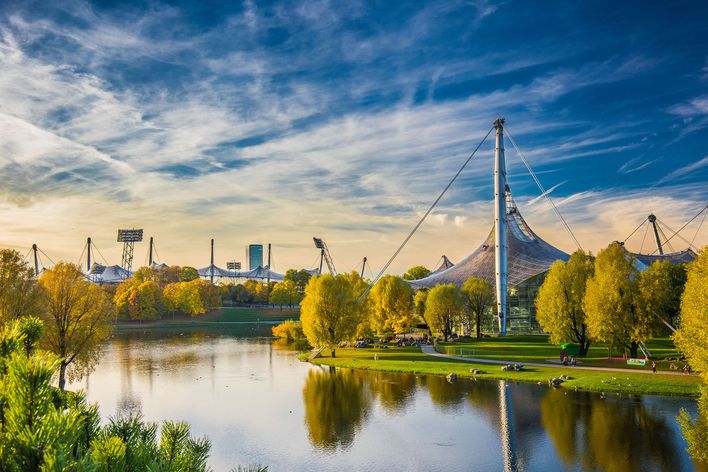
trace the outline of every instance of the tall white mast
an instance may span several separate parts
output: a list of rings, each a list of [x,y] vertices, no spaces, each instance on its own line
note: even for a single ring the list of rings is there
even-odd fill
[[[499,336],[506,336],[507,306],[507,263],[506,212],[506,176],[503,135],[504,118],[500,117],[493,123],[496,130],[496,136],[494,184],[495,194],[495,270],[497,311],[499,318]]]

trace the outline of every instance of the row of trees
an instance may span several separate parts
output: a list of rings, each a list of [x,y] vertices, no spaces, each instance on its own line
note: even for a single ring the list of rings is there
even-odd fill
[[[492,286],[481,279],[471,278],[460,289],[451,284],[437,286],[430,290],[421,290],[416,293],[404,279],[391,275],[383,276],[366,297],[362,297],[368,285],[356,272],[349,274],[313,276],[306,288],[301,310],[301,318],[303,330],[309,342],[319,348],[332,348],[341,342],[357,338],[387,337],[397,333],[407,332],[420,322],[426,323],[430,330],[442,334],[446,340],[458,325],[468,332],[476,328],[477,336],[481,337],[481,326],[492,313],[491,308],[495,300]]]
[[[617,242],[599,252],[596,258],[582,251],[575,252],[567,262],[557,261],[548,272],[536,298],[536,318],[543,329],[550,334],[550,341],[556,343],[574,341],[580,346],[581,356],[586,354],[592,340],[601,341],[627,348],[632,358],[637,356],[640,344],[648,340],[665,326],[678,324],[679,320],[681,294],[686,280],[686,268],[682,265],[672,265],[668,261],[656,262],[644,271],[638,271],[636,260]]]
[[[177,313],[192,316],[204,314],[210,309],[221,306],[221,296],[219,288],[211,282],[200,279],[196,270],[192,271],[190,267],[180,268],[176,266],[157,270],[147,267],[140,268],[133,276],[119,285],[115,291],[114,300],[119,319],[142,320],[153,320]]]

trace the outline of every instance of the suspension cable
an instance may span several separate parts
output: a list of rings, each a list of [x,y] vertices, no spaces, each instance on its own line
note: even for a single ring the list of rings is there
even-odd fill
[[[475,155],[495,127],[489,128],[489,130],[459,169],[443,190],[434,201],[428,209],[409,233],[397,249],[365,290],[359,297],[359,301],[363,300],[399,254],[439,202]]]
[[[95,243],[96,242],[92,242],[93,246],[101,257],[107,266],[109,265],[108,261],[107,260],[103,255],[98,247]]]
[[[667,242],[671,240],[671,239],[679,233],[694,220],[704,211],[708,209],[708,205],[705,205],[699,212],[686,223],[677,231],[670,237],[665,241]],[[652,255],[658,251],[658,247],[655,251],[650,254],[651,255]],[[691,247],[693,247],[692,245],[691,243]]]
[[[633,236],[636,232],[638,230],[644,225],[648,218],[644,217],[646,218],[630,233],[630,235],[625,238],[622,242],[624,243]],[[647,228],[648,230],[648,225]]]
[[[707,215],[708,215],[708,211],[705,211],[708,207],[707,205],[702,211],[703,213],[703,217],[691,241],[691,245],[693,245],[693,243],[698,235]]]
[[[641,255],[643,248],[649,228],[649,225],[646,225],[645,233],[644,234],[640,248],[639,252]]]
[[[545,189],[538,178],[523,154],[517,146],[515,141],[505,126],[504,128],[505,131],[517,153],[521,159],[537,185],[541,191],[543,196],[548,200],[557,216],[561,221],[566,230],[570,235],[579,249],[584,250],[580,244],[564,218],[556,206],[549,194]]]

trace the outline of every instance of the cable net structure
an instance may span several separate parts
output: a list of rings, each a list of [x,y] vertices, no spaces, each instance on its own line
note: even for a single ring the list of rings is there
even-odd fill
[[[508,185],[506,189],[507,209],[506,213],[507,217],[506,234],[508,258],[507,276],[509,288],[513,287],[533,277],[546,272],[556,260],[568,261],[569,255],[540,238],[529,226],[522,216],[514,202]],[[431,288],[439,284],[453,283],[460,288],[469,277],[481,278],[495,287],[495,237],[493,227],[484,242],[467,257],[455,265],[442,271],[436,271],[424,279],[409,281],[414,288]]]

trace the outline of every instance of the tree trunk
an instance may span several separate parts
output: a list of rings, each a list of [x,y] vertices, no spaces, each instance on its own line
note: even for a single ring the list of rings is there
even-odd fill
[[[63,392],[65,388],[66,378],[66,367],[67,367],[66,363],[62,361],[60,364],[59,379],[59,387],[62,392]]]
[[[589,348],[590,344],[590,340],[585,336],[578,336],[577,341],[579,345],[579,357],[584,357],[587,355]]]
[[[333,347],[331,350],[331,357],[334,358],[336,357],[335,353],[335,349]]]
[[[477,314],[476,321],[476,337],[478,340],[481,339],[482,335],[481,334],[481,314]]]
[[[638,352],[638,343],[633,341],[630,345],[630,357],[633,358],[637,358]]]

